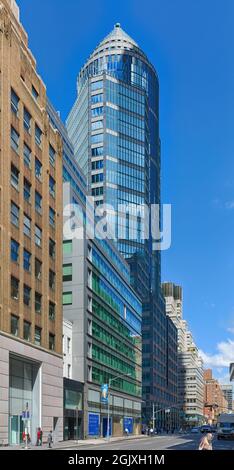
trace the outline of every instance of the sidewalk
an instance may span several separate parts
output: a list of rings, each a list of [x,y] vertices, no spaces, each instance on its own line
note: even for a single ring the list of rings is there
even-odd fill
[[[97,438],[95,439],[90,439],[74,441],[75,440],[68,441],[64,441],[54,444],[52,448],[53,450],[74,449],[78,449],[84,446],[92,446],[99,445],[107,443],[107,438]],[[109,443],[113,442],[130,440],[139,439],[145,439],[150,436],[144,435],[135,435],[133,436],[112,437],[109,439]],[[16,446],[10,446],[0,447],[0,451],[3,450],[25,450],[23,444]],[[29,444],[28,446],[28,450],[48,450],[48,445],[47,443],[40,446],[36,446]]]

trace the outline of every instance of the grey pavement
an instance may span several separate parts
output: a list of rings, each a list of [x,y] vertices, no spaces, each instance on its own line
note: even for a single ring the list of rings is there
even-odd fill
[[[54,450],[108,450],[133,450],[137,451],[146,450],[197,450],[202,434],[175,434],[173,435],[159,435],[151,437],[143,435],[118,438],[112,438],[108,441],[103,438],[97,439],[81,440],[77,442],[75,441],[65,441],[53,445]],[[213,441],[213,450],[234,450],[234,441],[228,440],[218,441],[215,435]],[[40,447],[30,446],[29,447],[34,450],[48,450],[48,445],[44,445]],[[0,448],[0,450],[19,449],[23,450],[23,446],[17,446],[15,447],[10,447]]]

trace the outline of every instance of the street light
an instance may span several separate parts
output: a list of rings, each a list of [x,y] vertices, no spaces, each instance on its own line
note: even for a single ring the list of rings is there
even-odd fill
[[[108,410],[107,427],[107,439],[109,442],[110,436],[110,406],[109,401],[110,395],[109,391],[110,389],[111,383],[119,378],[129,376],[131,376],[131,373],[127,373],[129,374],[122,374],[113,378],[108,380]]]
[[[77,405],[76,410],[76,432],[77,444],[78,442],[78,417],[79,409]]]
[[[155,410],[155,404],[153,401],[153,414],[152,418],[153,422],[153,428],[155,428],[155,416],[156,414],[162,412],[163,410],[165,414],[169,414],[171,411],[171,409],[175,409],[180,408],[180,405],[176,404],[178,405],[173,405],[169,407],[162,408],[158,410]]]

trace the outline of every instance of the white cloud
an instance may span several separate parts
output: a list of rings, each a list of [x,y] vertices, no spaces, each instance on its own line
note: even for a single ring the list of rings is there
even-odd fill
[[[233,334],[234,334],[234,327],[231,327],[227,328],[227,331]]]
[[[204,362],[204,366],[207,367],[229,367],[230,363],[234,361],[234,341],[233,341],[229,339],[226,341],[224,341],[217,344],[217,353],[215,354],[210,354],[200,350],[200,354]]]

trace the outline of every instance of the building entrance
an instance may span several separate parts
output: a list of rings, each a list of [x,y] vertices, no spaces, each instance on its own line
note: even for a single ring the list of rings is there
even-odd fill
[[[40,425],[40,400],[39,365],[24,358],[12,355],[10,358],[10,371],[9,404],[9,441],[10,445],[19,445],[22,441],[23,430],[29,433],[32,443],[36,443],[36,437],[37,429]],[[28,420],[25,420],[26,416],[26,411]]]
[[[16,415],[8,417],[10,421],[9,424],[10,440],[10,444],[13,445],[18,445],[22,443],[23,442],[22,437],[23,432],[24,428],[24,424],[21,416],[17,415]]]

